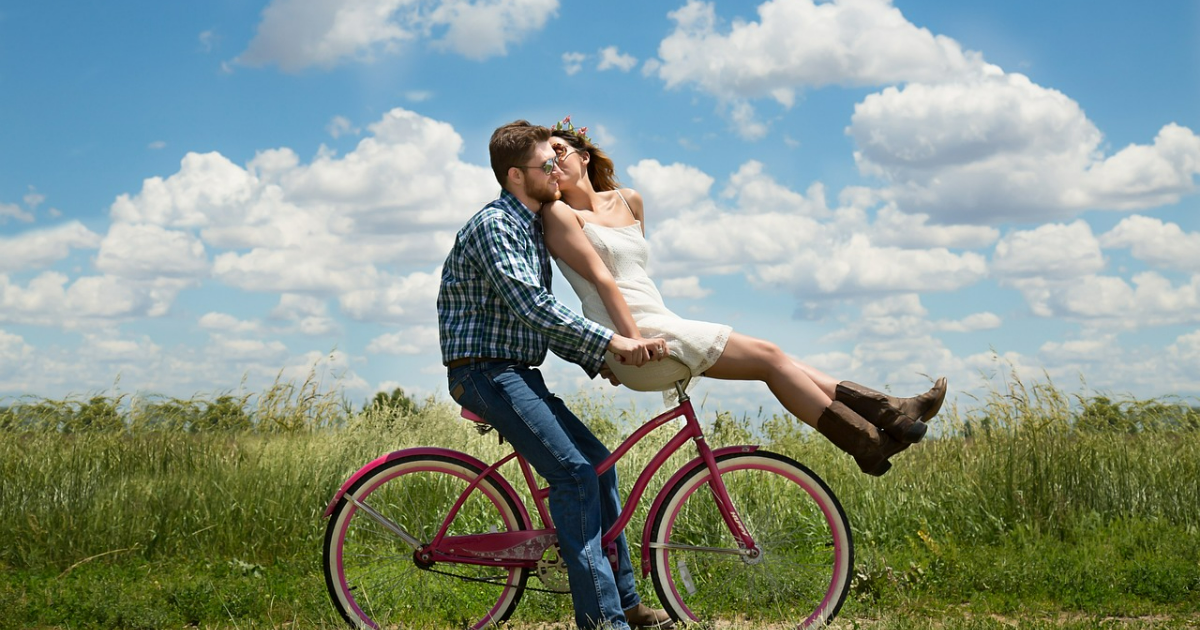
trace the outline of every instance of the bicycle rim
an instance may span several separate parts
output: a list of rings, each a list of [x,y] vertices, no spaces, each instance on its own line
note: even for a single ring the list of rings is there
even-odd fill
[[[735,550],[739,547],[721,518],[708,482],[711,474],[701,465],[670,488],[658,512],[652,518],[651,555],[652,579],[661,602],[675,619],[689,621],[733,621],[803,628],[819,627],[834,619],[847,594],[853,560],[853,545],[848,521],[835,496],[818,476],[792,459],[762,450],[751,454],[739,453],[718,457],[718,468],[734,505],[763,556],[755,560],[713,550]]]
[[[529,572],[525,569],[440,563],[428,571],[416,565],[412,548],[345,497],[330,516],[325,539],[324,560],[327,587],[337,609],[352,626],[378,628],[416,628],[446,626],[480,628],[495,625],[507,619],[520,600]],[[367,505],[424,543],[430,541],[462,492],[479,471],[473,464],[447,457],[428,455],[400,458],[366,475],[346,493]],[[496,481],[487,480],[474,489],[460,510],[448,533],[454,535],[525,529],[515,498],[504,492]]]

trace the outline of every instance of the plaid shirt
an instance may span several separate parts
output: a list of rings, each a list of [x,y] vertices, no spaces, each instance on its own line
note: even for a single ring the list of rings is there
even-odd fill
[[[614,332],[577,314],[558,301],[550,290],[552,273],[543,235],[540,215],[530,210],[508,191],[502,191],[501,196],[473,216],[459,232],[444,265],[437,302],[440,341],[443,363],[467,357],[508,359],[531,365],[541,365],[548,349],[564,359],[582,366],[591,377],[597,374],[603,361],[604,352]]]

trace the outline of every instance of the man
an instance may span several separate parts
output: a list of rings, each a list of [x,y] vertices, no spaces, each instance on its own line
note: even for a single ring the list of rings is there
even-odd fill
[[[549,506],[571,585],[576,624],[586,630],[605,624],[615,629],[674,627],[665,611],[651,609],[639,601],[624,534],[616,541],[618,562],[615,574],[601,544],[601,536],[621,512],[615,467],[598,478],[593,467],[609,455],[608,450],[559,398],[549,392],[537,367],[545,360],[547,350],[582,367],[592,378],[600,372],[606,350],[613,352],[624,362],[637,365],[666,356],[663,340],[636,340],[619,335],[565,308],[550,291],[550,262],[541,231],[540,206],[558,199],[558,178],[562,175],[549,142],[550,130],[519,120],[496,129],[489,144],[491,166],[502,189],[500,197],[483,208],[460,230],[445,263],[438,297],[439,331],[443,362],[447,366],[450,392],[455,401],[485,419],[528,460],[549,485]]]

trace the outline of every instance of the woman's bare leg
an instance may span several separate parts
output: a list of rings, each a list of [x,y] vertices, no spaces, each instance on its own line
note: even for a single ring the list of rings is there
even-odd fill
[[[722,354],[715,364],[705,371],[705,376],[727,380],[757,380],[765,383],[783,406],[791,413],[814,428],[818,419],[832,401],[837,382],[818,371],[813,370],[819,379],[833,383],[827,390],[824,382],[818,382],[803,365],[793,360],[775,344],[734,332],[730,337]]]
[[[829,398],[834,399],[836,395],[836,389],[840,380],[828,375],[812,366],[800,361],[792,359],[799,368],[805,372],[808,376]]]

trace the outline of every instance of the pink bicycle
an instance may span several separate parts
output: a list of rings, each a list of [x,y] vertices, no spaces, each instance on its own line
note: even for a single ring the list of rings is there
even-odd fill
[[[527,589],[568,593],[567,579],[547,506],[548,488],[539,486],[531,466],[515,451],[490,465],[462,452],[434,447],[404,449],[379,457],[352,475],[336,493],[325,512],[328,522],[323,551],[326,586],[338,611],[353,627],[468,627],[474,629],[497,625],[509,618]],[[678,621],[700,621],[734,617],[741,621],[785,622],[798,628],[819,627],[834,619],[847,594],[853,561],[853,544],[848,520],[833,492],[815,473],[792,459],[751,445],[709,448],[682,381],[676,384],[680,405],[641,425],[597,470],[608,470],[648,433],[681,417],[685,425],[662,447],[636,479],[617,522],[602,537],[609,546],[626,527],[654,474],[690,439],[699,453],[670,477],[650,506],[640,544],[642,575],[650,574],[661,605]],[[498,469],[515,459],[542,527],[536,529],[525,501]],[[541,588],[527,583],[531,574],[538,576]],[[465,409],[462,416],[483,422]]]

